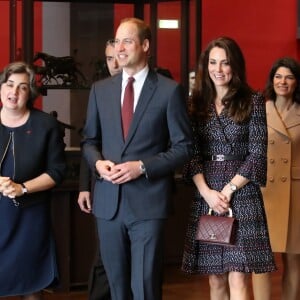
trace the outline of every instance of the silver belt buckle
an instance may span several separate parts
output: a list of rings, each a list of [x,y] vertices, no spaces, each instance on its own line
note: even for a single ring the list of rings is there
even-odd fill
[[[215,155],[215,161],[224,161],[224,155],[220,154],[219,155]]]

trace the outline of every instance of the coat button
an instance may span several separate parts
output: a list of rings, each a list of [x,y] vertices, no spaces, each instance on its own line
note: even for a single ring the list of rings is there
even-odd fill
[[[271,159],[269,160],[272,165],[275,161],[274,159],[273,159]]]
[[[270,182],[274,182],[274,177],[272,176],[270,176],[269,179]]]
[[[287,178],[288,177],[283,177],[285,176],[281,177],[281,181],[284,182],[286,182]]]
[[[282,158],[283,163],[288,163],[288,159],[284,158]]]
[[[270,140],[269,142],[270,144],[274,144],[276,142],[274,140]]]

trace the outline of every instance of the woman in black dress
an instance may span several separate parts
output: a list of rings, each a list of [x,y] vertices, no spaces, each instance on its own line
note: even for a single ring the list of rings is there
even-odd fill
[[[253,92],[246,82],[245,63],[243,55],[237,43],[230,38],[222,37],[212,41],[202,55],[198,70],[196,86],[193,92],[192,101],[192,116],[194,136],[194,156],[191,162],[185,167],[184,176],[192,179],[197,189],[197,193],[192,205],[185,246],[182,269],[189,273],[209,274],[209,279],[211,299],[218,300],[242,300],[249,299],[248,282],[249,274],[254,273],[270,272],[276,269],[270,245],[265,214],[260,186],[266,185],[267,130],[264,98],[259,94]],[[223,214],[227,212],[230,206],[234,216],[238,221],[238,227],[235,247],[204,244],[194,240],[199,216],[207,214],[210,207],[216,214]]]
[[[37,300],[42,298],[40,291],[55,282],[58,277],[55,253],[55,248],[50,229],[49,190],[62,181],[65,171],[64,145],[63,138],[59,125],[55,118],[46,113],[33,109],[33,102],[37,95],[35,84],[35,75],[32,69],[26,64],[22,62],[15,62],[7,66],[0,75],[1,97],[2,107],[0,113],[1,120],[0,127],[0,273],[0,297],[20,295],[27,300]]]

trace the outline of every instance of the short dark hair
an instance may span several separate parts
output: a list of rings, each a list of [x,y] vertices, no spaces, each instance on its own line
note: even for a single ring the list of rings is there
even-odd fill
[[[32,108],[35,100],[38,97],[39,93],[38,89],[36,85],[36,75],[34,69],[28,64],[24,62],[20,61],[16,62],[13,62],[6,66],[3,70],[0,75],[0,87],[3,83],[7,82],[8,78],[13,74],[27,74],[29,78],[29,95],[28,100],[26,105],[28,108]]]
[[[107,39],[106,46],[110,46],[114,47],[114,43],[115,41],[113,38],[108,40]]]

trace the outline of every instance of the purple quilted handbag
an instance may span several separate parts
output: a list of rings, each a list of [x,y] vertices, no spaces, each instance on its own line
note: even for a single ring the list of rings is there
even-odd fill
[[[229,208],[229,216],[220,216],[212,215],[212,209],[210,209],[207,215],[200,216],[198,223],[198,226],[196,235],[196,239],[204,243],[214,244],[226,246],[234,246],[235,241],[236,221],[232,214],[232,210],[233,209]]]

